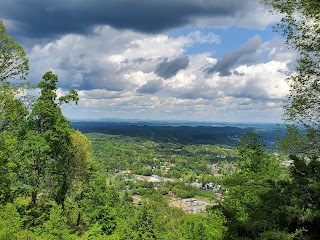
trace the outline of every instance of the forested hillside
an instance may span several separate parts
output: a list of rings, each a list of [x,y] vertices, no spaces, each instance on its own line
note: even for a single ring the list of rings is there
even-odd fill
[[[188,144],[223,144],[235,146],[242,135],[251,130],[259,133],[264,141],[266,141],[269,148],[274,148],[275,146],[276,139],[284,136],[284,126],[274,124],[269,126],[265,126],[257,124],[252,127],[248,125],[244,127],[232,126],[210,126],[197,125],[193,126],[185,125],[177,125],[171,126],[170,123],[163,122],[165,123],[155,125],[151,122],[138,122],[134,123],[124,122],[106,122],[97,121],[93,122],[72,122],[72,127],[79,130],[84,133],[90,133],[94,132],[115,135],[138,137],[154,141]]]
[[[156,130],[149,126],[132,127],[127,125],[115,128],[95,124],[92,130],[87,122],[72,125],[79,128],[86,125],[86,133],[75,130],[63,114],[61,108],[63,104],[77,104],[79,100],[78,92],[71,89],[67,95],[58,97],[57,90],[58,76],[48,70],[38,84],[39,94],[31,95],[34,88],[25,82],[29,69],[29,63],[24,50],[6,31],[4,24],[0,20],[0,240],[17,239],[124,239],[180,239],[200,240],[215,239],[304,239],[309,240],[320,239],[320,216],[319,105],[319,5],[312,1],[262,0],[276,10],[286,14],[278,29],[301,54],[295,76],[289,78],[291,90],[286,106],[286,116],[291,124],[303,124],[304,130],[290,124],[271,152],[266,146],[272,141],[268,132],[254,132],[232,127],[219,128],[199,127],[160,127]]]

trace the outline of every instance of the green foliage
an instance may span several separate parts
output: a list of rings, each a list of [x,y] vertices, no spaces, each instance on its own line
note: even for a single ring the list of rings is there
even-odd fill
[[[135,218],[134,228],[133,228],[137,236],[135,239],[148,240],[153,239],[157,239],[160,234],[160,226],[157,224],[159,221],[158,217],[153,210],[149,205],[145,203],[139,209],[136,214],[136,220]]]
[[[207,216],[199,215],[188,215],[182,218],[182,222],[181,226],[179,230],[179,235],[180,235],[179,239],[194,240],[200,240],[215,239],[219,240],[224,238],[224,233],[226,229],[223,225],[225,219],[219,214],[215,213],[211,213]]]
[[[23,181],[29,186],[30,186],[29,190],[32,197],[32,203],[33,207],[36,204],[37,196],[41,189],[45,189],[45,179],[47,175],[49,170],[48,163],[50,160],[49,156],[47,155],[50,149],[50,147],[47,142],[45,138],[40,134],[35,131],[28,131],[25,137],[22,148],[22,158],[24,163],[21,168],[23,171]]]
[[[16,43],[12,37],[7,35],[5,27],[2,21],[0,19],[0,83],[7,82],[13,79],[26,79],[28,73],[29,67],[29,62],[26,56],[24,49],[17,43]]]
[[[227,146],[207,145],[190,145],[172,144],[152,142],[148,140],[144,140],[140,138],[122,137],[95,133],[91,133],[86,136],[93,142],[93,155],[100,164],[102,169],[106,169],[110,173],[119,172],[123,170],[131,170],[133,174],[138,174],[147,176],[152,175],[156,175],[175,178],[182,178],[190,180],[190,175],[193,175],[193,180],[200,175],[204,175],[212,177],[210,170],[207,165],[211,164],[218,161],[231,159],[235,159],[235,150]]]
[[[194,189],[190,186],[182,186],[177,185],[173,187],[172,190],[178,197],[183,198],[189,198],[194,197],[196,193]]]
[[[232,239],[236,239],[240,237],[252,239],[258,239],[260,234],[268,230],[274,229],[277,225],[276,221],[281,221],[281,206],[283,202],[282,197],[284,196],[278,190],[281,174],[279,163],[272,157],[263,150],[264,144],[261,140],[259,135],[249,132],[243,136],[239,143],[238,149],[240,160],[238,166],[238,171],[228,175],[224,178],[223,183],[226,190],[224,201],[221,202],[221,210],[227,219],[228,232],[228,238]]]
[[[0,206],[0,240],[17,239],[18,235],[21,230],[21,221],[20,216],[16,209],[14,205],[10,203],[9,203],[4,206]]]
[[[287,154],[296,155],[300,155],[302,154],[306,156],[315,156],[319,155],[320,145],[320,128],[300,128],[294,125],[287,125],[286,134],[285,138],[279,140],[278,150]]]
[[[99,207],[95,209],[95,210],[92,214],[92,219],[93,223],[98,223],[101,229],[104,234],[109,235],[113,233],[115,231],[116,227],[116,213],[115,208],[113,208],[106,206],[99,206]]]
[[[320,237],[319,232],[320,218],[319,207],[320,189],[318,184],[320,180],[319,171],[320,167],[319,154],[319,129],[311,128],[302,129],[294,126],[288,126],[286,138],[280,141],[280,150],[290,154],[290,159],[293,163],[290,168],[290,173],[291,181],[287,182],[284,186],[282,190],[285,197],[286,201],[283,207],[285,211],[283,215],[293,239],[317,239]]]
[[[81,239],[86,240],[102,240],[107,239],[107,235],[104,234],[101,227],[97,222],[96,224],[92,225],[83,235]]]
[[[12,184],[12,180],[10,175],[16,167],[16,161],[19,154],[18,149],[17,151],[18,145],[18,140],[16,134],[9,131],[4,131],[0,133],[0,202],[3,203],[10,201],[13,197],[12,188],[11,190]]]
[[[60,206],[55,206],[51,208],[50,213],[50,219],[45,222],[41,228],[37,229],[36,234],[37,235],[36,239],[41,239],[60,240],[66,240],[73,239],[73,238],[69,233],[68,229],[66,227],[66,220],[64,216],[62,216],[62,207]]]
[[[320,225],[320,206],[319,202],[320,196],[320,188],[319,184],[320,178],[320,161],[315,158],[308,160],[302,159],[298,157],[292,156],[294,163],[291,169],[292,182],[288,186],[286,190],[286,194],[288,195],[289,202],[287,206],[286,205],[288,211],[287,215],[288,221],[292,229],[299,230],[297,229],[302,229],[306,230],[305,236],[308,236],[309,239],[316,239],[320,237],[319,227]]]
[[[21,127],[21,123],[25,122],[25,118],[28,113],[27,109],[22,100],[16,97],[19,93],[23,93],[23,88],[16,87],[12,87],[7,83],[2,83],[0,86],[0,132],[7,130],[19,130]]]
[[[286,232],[282,232],[278,230],[269,230],[271,231],[267,231],[262,234],[261,235],[259,239],[262,240],[285,240],[283,239],[290,240],[297,239],[294,235],[296,234],[291,234]]]
[[[267,156],[264,151],[265,144],[264,143],[261,139],[261,135],[258,134],[253,132],[248,132],[243,136],[241,137],[238,145],[237,148],[238,153],[241,161],[240,160],[241,169],[248,171],[256,172],[260,172],[265,170],[267,166],[264,164],[268,164],[269,161],[265,159]]]
[[[21,93],[17,87],[11,87],[6,83],[2,83],[0,86],[0,202],[4,202],[11,201],[14,197],[13,188],[16,188],[18,186],[13,186],[16,181],[16,176],[15,172],[19,164],[21,151],[19,151],[19,147],[21,144],[21,135],[23,135],[23,126],[25,123],[25,118],[28,112],[21,99],[16,98],[16,94]]]
[[[68,163],[68,189],[64,203],[64,213],[67,219],[67,223],[69,227],[75,232],[82,234],[87,228],[90,223],[89,210],[88,212],[85,206],[88,202],[85,200],[87,191],[93,191],[97,195],[101,195],[105,192],[95,192],[99,186],[94,186],[93,190],[90,183],[95,180],[92,174],[93,168],[93,160],[91,156],[91,143],[89,139],[84,135],[78,131],[71,132],[71,151],[72,155]],[[91,207],[100,206],[95,204]],[[102,188],[98,188],[101,190]]]
[[[240,171],[240,175],[244,175],[251,174],[257,180],[261,178],[263,180],[269,179],[272,180],[276,180],[279,178],[280,172],[279,162],[273,157],[268,154],[265,149],[266,144],[261,140],[261,135],[253,132],[248,132],[242,137],[240,139],[239,143],[237,147],[237,151],[239,155],[239,161],[238,163]]]
[[[59,106],[56,92],[57,88],[58,77],[51,72],[47,72],[37,86],[41,89],[41,94],[37,101],[33,104],[31,113],[28,119],[28,129],[34,131],[38,134],[39,139],[42,138],[47,142],[48,149],[44,150],[47,154],[41,154],[46,157],[47,161],[40,161],[45,164],[43,167],[49,171],[37,171],[38,178],[39,176],[45,177],[47,182],[45,186],[51,186],[45,190],[50,190],[49,193],[59,204],[63,203],[67,191],[70,183],[68,177],[68,167],[69,161],[72,156],[71,141],[71,132],[70,123],[62,114],[61,109]],[[36,203],[36,192],[34,192],[32,202]]]
[[[22,219],[24,228],[30,230],[30,231],[34,231],[46,221],[50,218],[50,212],[51,208],[55,206],[57,204],[53,201],[49,200],[46,198],[39,198],[36,205],[32,205],[31,206],[30,201],[27,206],[19,206],[21,207],[16,209],[18,209]],[[31,196],[30,198],[26,198],[26,199],[31,200]]]
[[[106,181],[105,177],[97,172],[97,170],[91,170],[91,174],[85,183],[74,178],[72,188],[68,190],[67,196],[64,202],[64,213],[67,219],[67,224],[72,231],[77,233],[81,235],[88,230],[89,232],[94,223],[99,225],[94,219],[96,218],[95,215],[98,208],[106,206],[108,202],[106,198],[107,198]]]
[[[84,135],[80,132],[79,131],[75,131],[71,133],[72,154],[72,158],[70,159],[69,166],[69,174],[72,179],[78,179],[83,181],[87,181],[90,175],[90,170],[92,169],[93,161],[91,155],[91,148],[92,148],[90,140]]]

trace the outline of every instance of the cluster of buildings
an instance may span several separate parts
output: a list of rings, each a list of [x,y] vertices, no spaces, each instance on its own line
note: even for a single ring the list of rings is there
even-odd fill
[[[154,183],[167,182],[173,182],[176,181],[172,178],[169,178],[161,177],[157,175],[147,176],[140,175],[136,175],[135,178],[137,180],[142,181],[146,181],[150,183]]]
[[[192,214],[203,213],[207,211],[208,206],[212,206],[213,204],[209,202],[195,198],[177,199],[175,195],[171,192],[167,195],[173,200],[169,201],[169,206],[177,207],[182,209],[186,214]],[[161,186],[162,183],[169,182],[173,183],[176,180],[172,178],[161,177],[157,175],[148,176],[142,175],[136,175],[132,176],[132,172],[129,170],[124,171],[120,171],[117,175],[125,175],[124,180],[128,182],[129,181],[136,183],[139,181],[142,181],[156,184],[154,188],[159,188],[156,186]],[[223,197],[221,193],[220,194],[221,185],[216,185],[212,182],[206,183],[202,183],[197,180],[190,185],[194,187],[203,190],[210,190],[214,192],[216,199],[221,200]],[[218,177],[223,175],[220,172],[220,167],[216,164],[211,164],[213,165],[208,165],[208,167],[214,176]],[[138,195],[133,195],[133,200],[137,205],[141,201],[141,197]],[[169,171],[172,165],[166,164],[161,168],[162,171]],[[131,175],[131,178],[128,177]]]

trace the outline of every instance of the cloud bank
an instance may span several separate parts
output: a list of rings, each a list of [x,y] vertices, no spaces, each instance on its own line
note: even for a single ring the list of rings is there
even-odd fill
[[[263,28],[268,24],[274,21],[277,17],[270,14],[268,10],[261,6],[257,0],[248,0],[244,1],[234,0],[215,1],[209,0],[140,0],[136,1],[126,0],[96,0],[92,1],[80,0],[58,0],[54,1],[44,0],[31,0],[27,1],[19,0],[2,0],[0,3],[0,17],[11,23],[12,30],[16,30],[15,33],[31,38],[50,38],[72,33],[81,34],[86,34],[92,31],[95,26],[108,25],[117,29],[128,29],[145,33],[159,33],[169,29],[190,25],[206,27],[227,27],[233,25],[248,27]]]
[[[106,117],[110,115],[121,117],[129,117],[161,118],[177,115],[181,120],[189,117],[188,113],[201,119],[211,119],[215,116],[230,116],[228,120],[236,120],[234,114],[256,113],[258,118],[264,112],[268,112],[270,119],[280,115],[281,103],[288,91],[288,86],[284,80],[287,72],[292,71],[289,67],[294,55],[293,51],[284,48],[282,40],[276,38],[264,43],[259,35],[253,36],[238,48],[217,58],[210,52],[201,53],[185,56],[185,49],[198,42],[191,33],[175,37],[170,37],[164,34],[147,34],[126,30],[117,30],[111,27],[96,27],[94,36],[86,36],[75,34],[69,34],[47,44],[34,46],[29,53],[31,64],[31,77],[36,80],[40,79],[42,74],[41,69],[51,69],[60,76],[59,87],[64,91],[72,87],[77,89],[81,98],[77,113],[71,113],[72,109],[68,110],[70,114],[77,114],[82,118],[87,111],[97,111],[96,116]],[[212,47],[218,47],[218,43],[212,43]],[[208,112],[212,113],[211,118]]]
[[[30,69],[29,80],[36,85],[46,71],[51,70],[59,76],[59,94],[66,92],[71,88],[76,88],[81,99],[78,106],[66,106],[64,110],[67,116],[73,118],[98,118],[113,117],[126,118],[234,121],[279,121],[281,117],[281,104],[288,91],[288,87],[284,79],[294,72],[293,63],[295,52],[284,48],[283,40],[276,38],[265,40],[260,34],[249,34],[247,41],[239,42],[234,38],[239,47],[233,50],[226,50],[220,55],[215,55],[215,51],[224,45],[225,37],[216,33],[215,29],[243,28],[248,29],[265,29],[267,25],[278,20],[279,16],[270,14],[269,10],[260,4],[258,0],[241,1],[237,0],[164,0],[160,1],[140,0],[135,1],[123,0],[97,0],[89,1],[59,0],[55,1],[41,0],[1,0],[0,5],[0,18],[4,20],[8,32],[23,43],[30,61]],[[192,54],[188,53],[188,49],[193,49]],[[174,34],[182,29],[181,33]]]

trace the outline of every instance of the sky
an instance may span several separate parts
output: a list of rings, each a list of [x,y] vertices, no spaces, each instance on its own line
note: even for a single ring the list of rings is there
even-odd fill
[[[80,98],[78,105],[74,104],[62,107],[64,114],[70,119],[93,119],[108,118],[158,120],[174,120],[228,122],[281,122],[283,112],[282,105],[289,90],[285,79],[294,72],[294,64],[296,53],[284,44],[284,39],[277,33],[273,32],[272,28],[282,17],[277,14],[273,14],[257,0],[95,0],[85,0],[0,0],[0,19],[3,20],[9,34],[24,47],[30,62],[30,69],[28,80],[35,85],[48,70],[52,71],[59,76],[58,95],[66,95],[71,88],[78,91]]]

